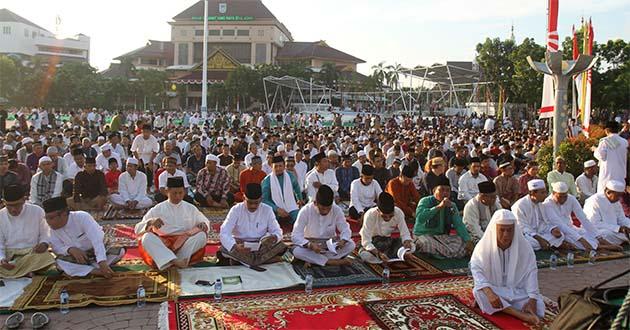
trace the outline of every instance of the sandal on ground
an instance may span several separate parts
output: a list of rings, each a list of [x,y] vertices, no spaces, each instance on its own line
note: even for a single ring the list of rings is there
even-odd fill
[[[50,320],[48,316],[46,314],[39,312],[37,312],[32,315],[31,320],[32,328],[34,329],[38,329],[42,328],[48,324]]]
[[[9,316],[5,321],[5,325],[7,329],[15,329],[19,328],[24,319],[24,314],[20,312],[16,312]]]

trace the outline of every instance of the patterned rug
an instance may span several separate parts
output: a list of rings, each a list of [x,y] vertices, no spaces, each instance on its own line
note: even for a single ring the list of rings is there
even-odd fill
[[[313,275],[313,287],[318,288],[325,287],[367,283],[381,282],[381,277],[377,275],[372,271],[359,259],[351,257],[353,261],[351,265],[345,266],[319,266],[313,265],[308,269],[304,267],[304,263],[296,261],[292,264],[294,270],[303,280],[309,272]]]
[[[145,214],[148,210],[146,209],[136,210],[116,209],[111,206],[110,205],[102,216],[100,220],[106,221],[119,220],[138,220],[142,219]]]
[[[449,294],[455,296],[462,304],[470,309],[474,304],[472,296],[472,279],[465,277],[453,277],[439,279],[393,283],[388,286],[377,284],[316,289],[309,295],[300,289],[295,291],[225,297],[220,303],[210,299],[181,299],[177,302],[165,303],[160,313],[163,317],[158,325],[160,329],[183,329],[188,330],[211,329],[380,329],[378,325],[361,306],[369,301],[398,300],[408,298],[422,298]],[[493,317],[487,317],[501,328],[518,329],[527,329],[523,323],[509,316],[502,315],[500,320]],[[555,315],[556,309],[551,309],[543,320],[548,325]]]
[[[179,283],[178,272],[172,271],[161,273],[153,271],[135,272],[115,273],[114,278],[108,279],[99,277],[77,278],[70,278],[63,276],[42,276],[33,278],[33,282],[25,289],[21,297],[17,299],[12,308],[14,310],[34,309],[39,310],[54,309],[59,307],[59,296],[63,288],[67,289],[70,296],[70,308],[82,307],[92,304],[103,306],[115,306],[136,303],[136,291],[140,282],[146,290],[146,301],[151,302],[163,302],[174,298],[176,293],[176,283]]]
[[[402,330],[421,329],[431,330],[432,329],[468,329],[472,330],[493,329],[499,329],[499,328],[461,302],[454,295],[448,294],[439,296],[390,300],[369,301],[362,304],[368,313],[382,329],[391,330],[398,329]]]
[[[135,247],[139,244],[137,244],[134,226],[122,224],[103,224],[102,227],[105,234],[105,238],[114,246],[127,247]],[[220,224],[212,224],[211,229],[208,234],[208,244],[220,244],[219,229],[220,231]],[[290,233],[288,237],[290,241]]]
[[[211,223],[222,223],[225,218],[226,217],[229,210],[225,209],[220,209],[205,207],[198,207],[198,208],[208,219]]]
[[[396,262],[388,264],[390,271],[390,278],[395,279],[402,279],[423,277],[425,278],[443,276],[447,275],[447,274],[425,261],[419,258],[411,259],[406,262]],[[376,264],[364,263],[377,274],[383,274],[383,264]]]

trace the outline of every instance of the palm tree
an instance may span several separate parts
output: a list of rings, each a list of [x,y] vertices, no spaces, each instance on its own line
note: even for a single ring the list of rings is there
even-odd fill
[[[388,85],[393,89],[397,89],[399,81],[400,75],[404,69],[400,64],[396,63],[397,64],[387,66],[386,68],[388,71]]]
[[[385,80],[387,79],[387,74],[385,64],[385,62],[381,62],[376,65],[372,66],[373,73],[372,76],[374,77],[378,84],[378,88],[381,89]]]

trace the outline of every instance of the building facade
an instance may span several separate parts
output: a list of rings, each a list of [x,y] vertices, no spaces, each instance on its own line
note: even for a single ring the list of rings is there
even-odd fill
[[[7,9],[0,9],[0,54],[3,54],[16,56],[25,61],[29,61],[35,58],[40,58],[46,63],[57,65],[67,62],[81,62],[88,63],[90,55],[90,37],[80,34],[74,37],[61,39],[56,37],[53,33],[34,23],[14,13]]]

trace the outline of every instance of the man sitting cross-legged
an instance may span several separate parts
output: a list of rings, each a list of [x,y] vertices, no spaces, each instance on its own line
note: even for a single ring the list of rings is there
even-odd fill
[[[626,217],[620,201],[626,188],[624,182],[615,180],[610,180],[605,185],[604,191],[597,193],[586,200],[584,208],[584,212],[590,222],[594,225],[598,232],[597,236],[612,244],[620,246],[625,243],[630,243],[630,218]]]
[[[231,208],[220,229],[221,251],[222,255],[251,267],[255,267],[261,264],[271,261],[280,261],[280,258],[274,258],[284,253],[287,247],[282,241],[282,231],[270,206],[262,203],[262,192],[260,184],[249,183],[244,194],[245,201],[237,204]]]
[[[178,177],[183,177],[185,195],[184,193],[183,199],[187,202],[192,204],[194,202],[193,198],[188,195],[189,184],[185,173],[177,168],[177,162],[176,158],[168,156],[164,158],[166,163],[164,171],[160,173],[158,177],[158,181],[159,191],[157,191],[154,197],[155,201],[159,203],[167,200],[167,182],[169,178]]]
[[[108,192],[103,172],[96,169],[95,158],[85,158],[85,169],[76,174],[73,187],[73,196],[67,199],[67,204],[74,210],[102,210],[106,204]]]
[[[123,248],[113,248],[107,249],[104,240],[104,233],[102,229],[88,212],[80,211],[69,211],[66,201],[63,197],[57,197],[44,201],[43,205],[46,221],[50,228],[50,242],[53,251],[57,256],[57,267],[66,274],[73,277],[82,277],[90,274],[109,278],[113,277],[113,270],[109,267],[121,259],[125,252]]]
[[[166,192],[168,199],[151,208],[139,223],[135,227],[135,232],[139,240],[139,250],[144,261],[149,265],[162,270],[172,267],[184,268],[203,260],[209,225],[207,218],[193,205],[184,200],[185,190],[183,177],[172,177],[167,179]]]
[[[294,175],[285,170],[285,166],[284,159],[280,156],[276,156],[272,158],[273,165],[273,169],[271,173],[264,178],[261,184],[263,193],[263,202],[271,207],[274,211],[278,220],[285,220],[292,223],[296,221],[298,215],[299,207],[302,205],[301,192]]]
[[[351,238],[351,230],[340,207],[334,204],[334,193],[332,189],[326,185],[321,185],[316,193],[314,201],[307,204],[300,210],[292,232],[292,241],[296,246],[293,252],[295,257],[308,263],[312,263],[320,266],[331,265],[347,265],[351,263],[351,259],[345,258],[355,249],[355,244]],[[330,251],[327,247],[327,241],[333,239],[336,251]],[[340,233],[337,239],[337,231]]]
[[[538,324],[545,313],[545,306],[538,289],[537,266],[534,251],[516,223],[516,217],[510,210],[497,210],[493,216],[482,238],[473,251],[470,266],[474,282],[473,295],[480,308],[484,313],[493,314],[500,311],[532,324]]]
[[[416,257],[411,254],[415,251],[415,246],[405,220],[405,215],[399,208],[395,206],[394,198],[387,192],[381,192],[378,197],[377,206],[372,208],[365,212],[363,224],[360,231],[361,239],[361,248],[359,254],[363,261],[374,264],[386,262],[391,258],[398,258],[397,252],[402,247],[410,250],[405,255],[405,260]],[[393,238],[392,233],[397,230],[401,237]]]
[[[45,269],[55,262],[53,255],[48,252],[49,229],[44,220],[44,211],[38,206],[25,202],[25,188],[20,185],[10,185],[4,188],[3,194],[4,208],[0,210],[0,278],[18,278],[39,270]]]
[[[153,202],[146,194],[147,179],[146,174],[138,170],[139,160],[135,158],[129,158],[127,161],[126,171],[119,176],[118,183],[118,192],[111,195],[110,200],[115,207],[129,210],[138,209],[145,209],[152,206]]]

